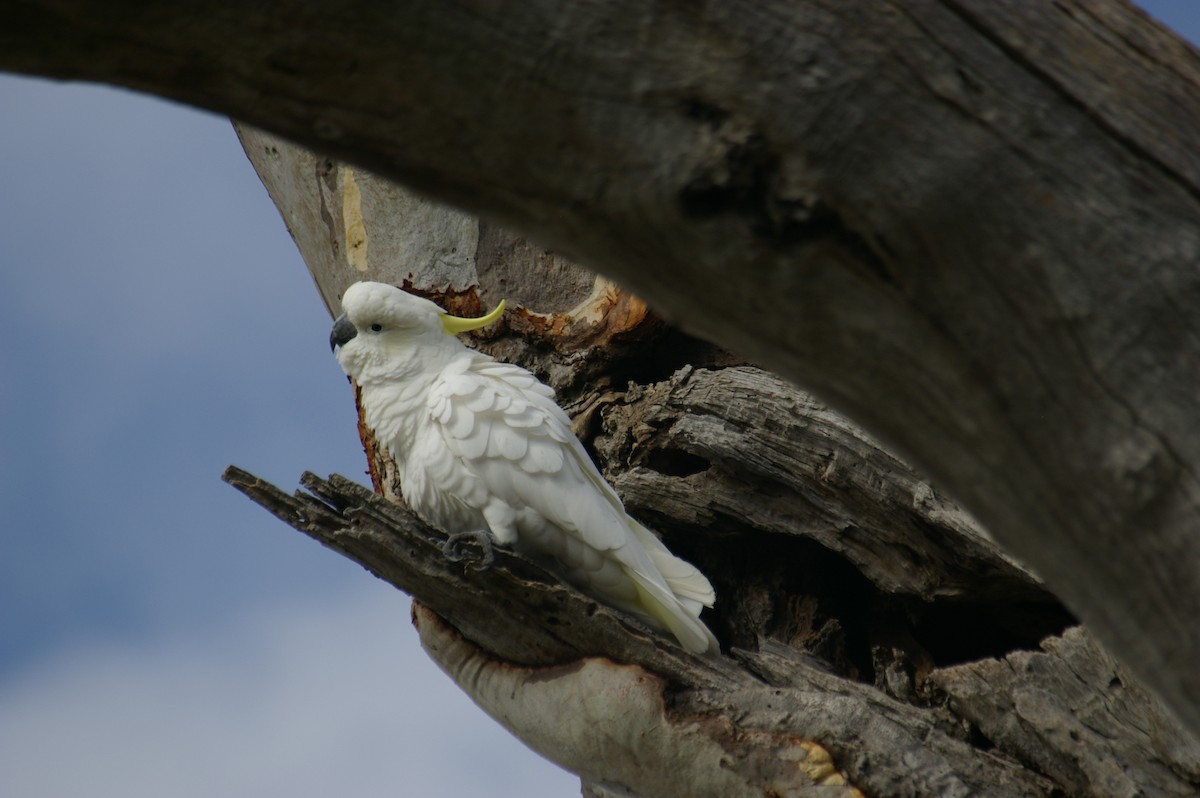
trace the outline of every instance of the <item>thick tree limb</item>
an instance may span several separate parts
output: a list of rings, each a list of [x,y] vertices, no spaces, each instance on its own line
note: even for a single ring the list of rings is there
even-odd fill
[[[482,572],[451,563],[440,554],[435,534],[407,512],[340,477],[321,480],[307,473],[302,482],[321,499],[289,495],[231,466],[225,479],[294,527],[355,560],[393,584],[416,595],[489,650],[503,652],[505,660],[496,660],[418,607],[416,621],[430,654],[490,712],[537,749],[592,781],[614,783],[645,796],[757,796],[768,788],[794,795],[852,795],[849,789],[834,790],[836,769],[824,764],[810,774],[802,765],[809,756],[827,763],[829,758],[810,730],[826,739],[854,741],[859,762],[849,781],[874,794],[887,794],[900,782],[918,794],[944,794],[949,785],[996,795],[1051,795],[1052,784],[984,752],[977,751],[939,726],[935,715],[884,697],[873,689],[828,675],[786,653],[786,684],[738,667],[731,659],[694,657],[556,581],[534,564],[502,550],[493,569]],[[506,609],[531,606],[540,609],[536,624]],[[597,649],[633,666],[614,666],[609,659],[581,659]],[[599,736],[608,736],[603,756],[589,748]],[[728,725],[733,708],[750,720]],[[780,746],[789,741],[795,752],[781,757]],[[523,662],[539,663],[536,668],[513,668]],[[622,716],[618,724],[606,716],[615,711]],[[626,770],[612,768],[624,760]]]
[[[443,199],[505,221],[631,285],[679,321],[804,384],[907,453],[1037,571],[1189,724],[1200,733],[1200,478],[1200,339],[1192,310],[1200,299],[1200,78],[1197,55],[1120,0],[1063,0],[1053,3],[979,0],[572,3],[377,2],[162,5],[45,1],[10,4],[0,34],[0,69],[129,85],[230,114],[371,167]]]
[[[909,792],[909,783],[889,782],[889,753],[880,772],[872,768],[871,748],[894,736],[890,697],[922,712],[968,747],[945,751],[941,780],[917,776],[918,789],[955,794],[974,781],[976,746],[991,747],[990,728],[1033,777],[1076,789],[1081,783],[1079,763],[1122,757],[1124,782],[1085,775],[1097,789],[1131,784],[1149,792],[1186,795],[1198,782],[1195,745],[1125,673],[1077,678],[1078,667],[1048,666],[980,691],[973,671],[956,669],[958,662],[983,666],[991,657],[1018,656],[1071,621],[1028,574],[996,551],[968,517],[853,426],[784,382],[665,329],[628,295],[505,233],[452,212],[438,211],[369,175],[331,162],[248,129],[242,140],[285,216],[318,283],[335,307],[338,288],[359,275],[396,282],[472,311],[500,285],[511,301],[505,329],[475,344],[540,371],[576,415],[576,426],[628,503],[717,581],[719,605],[709,620],[726,642],[758,652],[739,652],[742,678],[793,687],[793,662],[835,672],[826,686],[839,696],[848,689],[866,702],[830,705],[802,691],[772,695],[774,711],[795,713],[784,734],[746,734],[741,749],[757,784],[770,783],[779,767],[800,755],[789,741],[798,722],[831,757],[832,772],[854,760],[853,783],[883,785],[887,794]],[[566,667],[541,645],[516,646],[523,632],[493,636],[495,607],[455,588],[399,582],[421,599],[426,596],[467,638],[425,615],[417,618],[432,654],[471,696],[531,745],[590,780],[589,795],[629,779],[628,762],[644,763],[639,789],[658,791],[654,778],[674,771],[680,740],[671,734],[651,749],[594,748],[591,738],[634,739],[659,712],[653,702],[625,716],[584,716],[590,738],[557,721],[572,714],[548,699],[597,689],[591,676],[627,671]],[[724,723],[758,710],[755,695],[734,683],[705,690],[694,713]],[[504,598],[509,615],[561,639],[562,614],[534,596]],[[588,637],[589,651],[640,664],[672,683],[673,663],[641,659],[621,633]],[[1084,717],[1095,706],[1130,706],[1082,743],[1055,717]],[[397,493],[387,458],[364,429],[376,484],[388,496]],[[996,707],[1000,718],[1020,709],[1025,736],[1012,734],[979,707]],[[557,686],[537,695],[521,687],[532,674]],[[861,727],[886,730],[864,743]],[[1063,714],[1056,696],[1076,696]],[[1030,760],[1030,739],[1045,739]]]
[[[716,660],[689,658],[678,648],[659,648],[660,639],[635,626],[629,628],[616,613],[566,588],[543,569],[519,556],[497,549],[497,562],[487,572],[447,559],[439,546],[446,537],[431,530],[405,509],[338,475],[324,481],[307,472],[301,482],[316,498],[299,494],[291,496],[247,473],[230,466],[223,478],[288,524],[363,565],[381,578],[422,600],[430,608],[442,614],[479,645],[514,664],[562,663],[602,651],[617,651],[627,660],[644,662],[661,671],[687,675],[688,680],[710,686],[715,685],[713,670],[730,668]],[[541,616],[533,623],[525,616],[536,606]]]
[[[1054,795],[1064,787],[1072,795],[1192,794],[1200,780],[1200,750],[1146,697],[1129,694],[1125,674],[1078,629],[1047,645],[1045,653],[1013,657],[1036,666],[986,662],[931,672],[951,697],[948,708],[914,706],[818,667],[792,649],[760,639],[760,651],[734,650],[736,659],[697,657],[560,583],[534,563],[500,549],[494,568],[481,572],[444,559],[437,544],[443,536],[424,526],[411,513],[338,476],[325,481],[307,473],[301,481],[312,494],[291,496],[232,466],[223,478],[289,524],[360,563],[380,577],[417,596],[438,616],[417,605],[413,616],[430,655],[488,711],[539,752],[593,781],[648,796],[820,795],[891,794],[938,795]],[[961,705],[999,747],[980,746],[948,711]],[[1009,749],[1038,764],[1056,783],[1000,754]],[[1046,717],[1039,694],[1061,695],[1062,712]],[[1025,670],[1027,678],[1001,678],[994,672],[1011,669]]]

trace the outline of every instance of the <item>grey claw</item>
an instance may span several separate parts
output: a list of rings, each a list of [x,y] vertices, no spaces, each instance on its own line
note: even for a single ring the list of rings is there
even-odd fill
[[[494,551],[491,535],[486,532],[474,530],[451,534],[442,545],[442,550],[445,557],[453,562],[467,562],[473,569],[481,571],[489,569],[495,560]]]

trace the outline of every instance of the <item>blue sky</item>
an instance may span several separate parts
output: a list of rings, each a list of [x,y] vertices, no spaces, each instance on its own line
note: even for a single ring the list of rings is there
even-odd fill
[[[408,621],[408,598],[276,521],[218,479],[224,465],[235,463],[289,487],[304,469],[361,477],[364,467],[349,389],[326,345],[330,320],[282,223],[224,119],[161,101],[105,88],[0,76],[0,367],[0,796],[251,796],[272,795],[566,796],[578,794],[577,780],[528,751],[478,710],[424,656]],[[1200,5],[1193,0],[1164,0],[1141,5],[1195,41],[1200,39]]]
[[[549,796],[578,794],[577,780],[530,752],[472,705],[421,651],[408,620],[408,597],[281,524],[218,479],[225,465],[235,463],[289,487],[305,468],[360,477],[364,469],[350,388],[327,347],[330,320],[274,207],[224,119],[144,97],[102,88],[0,77],[0,210],[0,365],[0,542],[0,796],[468,795]]]

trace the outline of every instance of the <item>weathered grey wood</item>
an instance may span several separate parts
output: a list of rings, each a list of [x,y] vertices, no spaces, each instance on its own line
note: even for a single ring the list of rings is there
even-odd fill
[[[154,92],[243,118],[520,229],[631,285],[676,320],[799,382],[898,448],[973,513],[1008,549],[1032,565],[1105,641],[1200,732],[1200,511],[1200,435],[1200,342],[1192,310],[1200,299],[1200,59],[1122,0],[906,0],[779,0],[695,5],[659,2],[477,4],[468,2],[199,3],[173,4],[28,0],[9,5],[0,32],[0,69],[105,81]]]
[[[628,660],[645,662],[655,670],[686,674],[689,681],[708,686],[718,683],[712,673],[734,670],[723,661],[692,658],[678,648],[662,646],[660,638],[568,588],[539,566],[517,555],[497,549],[497,562],[487,571],[479,571],[469,563],[452,563],[439,547],[445,536],[430,529],[405,509],[338,475],[324,481],[307,472],[301,482],[316,496],[290,495],[246,472],[230,466],[223,478],[288,524],[363,565],[379,577],[418,598],[495,655],[517,664],[565,662],[598,652],[615,652]]]
[[[611,660],[634,665],[634,682],[651,685],[653,699],[663,704],[661,715],[648,714],[641,736],[625,741],[624,758],[638,761],[640,746],[653,751],[658,736],[688,735],[694,756],[712,746],[728,758],[721,766],[735,781],[711,783],[650,760],[640,774],[627,772],[623,786],[645,796],[760,795],[769,786],[779,794],[817,796],[857,794],[830,777],[842,771],[850,784],[868,794],[896,794],[947,795],[981,792],[999,796],[1053,795],[1054,784],[1010,761],[973,747],[931,710],[905,705],[865,685],[819,671],[803,659],[787,655],[786,681],[763,680],[768,668],[747,670],[731,658],[694,656],[555,580],[534,563],[500,550],[494,568],[481,572],[446,560],[437,548],[442,535],[424,526],[411,513],[342,478],[320,479],[307,473],[301,481],[317,496],[290,495],[233,466],[223,478],[290,525],[364,565],[376,575],[417,596],[453,626],[417,609],[418,626],[433,656],[483,704],[527,739],[535,734],[544,755],[567,762],[578,723],[590,719],[574,679],[586,668],[591,691],[607,684],[627,691],[629,671],[611,668]],[[512,700],[517,686],[550,682],[563,692],[546,698],[535,718],[521,714],[524,702]],[[833,765],[822,765],[815,777],[798,764],[800,757],[827,757],[825,739],[837,746]],[[573,765],[586,776],[604,775],[601,761]],[[642,712],[640,700],[626,694],[614,704],[629,700],[628,714]],[[500,661],[458,635],[464,634],[505,657]],[[743,653],[750,662],[770,655]],[[525,608],[537,608],[537,618],[528,619]],[[592,661],[587,656],[603,651],[606,658]],[[537,663],[538,667],[514,668],[514,663]]]
[[[1017,652],[1008,658],[932,671],[928,680],[944,689],[949,702],[914,707],[824,669],[791,648],[763,640],[760,651],[734,651],[735,659],[695,657],[588,599],[519,556],[499,550],[496,567],[483,573],[445,560],[437,545],[443,537],[397,506],[338,476],[326,481],[307,474],[302,481],[320,500],[301,494],[291,496],[238,469],[228,469],[225,479],[294,527],[359,562],[382,578],[417,595],[453,626],[418,608],[418,627],[437,661],[488,709],[542,753],[589,776],[605,774],[599,758],[584,767],[571,743],[580,725],[599,722],[579,700],[578,674],[587,668],[586,689],[627,689],[630,677],[667,709],[649,713],[641,730],[697,754],[714,743],[728,754],[739,777],[782,785],[781,770],[791,772],[797,795],[842,794],[807,790],[839,773],[868,794],[953,795],[1052,795],[1058,788],[1070,795],[1190,795],[1200,786],[1200,748],[1078,628],[1044,643],[1045,652]],[[643,783],[624,784],[638,791],[660,783],[664,763],[636,750],[608,750],[611,760],[634,758],[647,768]],[[645,795],[741,794],[713,792],[671,769],[677,792],[638,792]],[[815,778],[794,763],[802,750],[804,757],[832,757]],[[461,633],[506,656],[502,661],[461,637]],[[534,698],[525,693],[530,683],[552,685]],[[655,749],[644,735],[621,744]],[[614,659],[635,665],[634,671],[604,665]],[[978,726],[979,733],[968,734],[963,722]],[[533,621],[517,607],[535,608]],[[587,658],[602,649],[605,660]]]
[[[988,1],[796,2],[709,5],[532,3],[498,13],[449,3],[145,7],[139,4],[16,3],[0,28],[0,68],[110,81],[153,90],[253,120],[520,227],[626,280],[677,318],[803,383],[902,447],[1035,568],[1195,729],[1200,728],[1197,555],[1197,340],[1190,310],[1198,297],[1197,68],[1196,55],[1118,2],[1075,0],[1044,4]],[[979,697],[964,688],[958,700],[1000,747],[1044,770],[1067,789],[1179,791],[1167,774],[1195,785],[1194,753],[1156,730],[1147,749],[1126,746],[1140,775],[1114,777],[1071,747],[1098,744],[1121,730],[1079,737],[1022,693],[1022,715],[1044,725],[1014,729],[986,707],[1006,707],[1002,695]],[[583,375],[605,371],[553,345],[556,319],[525,315],[511,321],[531,333],[494,340],[575,393],[590,429],[625,386],[582,387]],[[917,702],[931,672],[908,673],[922,658],[905,641],[869,645],[877,690]],[[346,239],[339,267],[362,263],[355,214],[346,212],[301,248]],[[1095,701],[1096,682],[1067,705],[1078,718]],[[325,194],[352,209],[355,191],[343,180]],[[1126,726],[1159,729],[1152,710],[1141,707]],[[863,769],[851,746],[837,754],[852,777]],[[464,302],[478,303],[488,288],[466,283]],[[965,586],[954,570],[925,586]],[[925,780],[952,794],[971,782]],[[1053,697],[1080,689],[1068,682],[1037,694]],[[675,445],[697,433],[679,424]],[[375,196],[356,181],[359,204]],[[637,634],[622,627],[605,645]],[[329,201],[296,212],[329,211]]]
[[[474,344],[543,372],[578,415],[577,426],[630,505],[715,578],[720,598],[711,622],[727,642],[759,651],[734,651],[747,679],[798,690],[769,696],[774,708],[788,710],[787,734],[750,735],[753,753],[742,742],[730,748],[754,764],[759,783],[794,760],[825,763],[809,774],[815,783],[853,761],[852,782],[885,785],[884,794],[909,794],[915,789],[955,795],[974,783],[975,751],[993,745],[972,715],[942,704],[955,687],[956,661],[1013,655],[1069,622],[1028,574],[995,551],[965,514],[854,426],[781,380],[735,363],[709,347],[665,334],[638,304],[611,286],[577,303],[583,280],[575,268],[544,268],[554,257],[518,242],[459,264],[455,285],[410,285],[445,302],[469,301],[495,287],[554,311],[536,314],[515,301],[502,329]],[[671,734],[650,753],[615,746],[598,752],[589,742],[600,727],[610,739],[626,740],[659,712],[652,707],[620,716],[642,720],[632,725],[609,716],[584,716],[589,735],[545,720],[579,713],[548,701],[596,689],[594,667],[585,680],[575,654],[524,641],[527,632],[496,626],[493,602],[451,583],[397,581],[456,620],[469,642],[418,610],[418,626],[432,655],[480,703],[530,745],[583,776],[593,793],[623,774],[632,760],[645,772],[674,774],[680,747],[705,757]],[[969,744],[944,750],[953,767],[940,764],[909,782],[873,770],[867,751],[884,738],[901,747],[914,739],[892,727],[893,699],[929,713],[922,720]],[[1184,736],[1158,735],[1132,767],[1129,780],[1152,792],[1180,794],[1197,781]],[[1088,743],[1093,762],[1119,750],[1141,751],[1140,728],[1169,724],[1155,700],[1135,690],[1127,722],[1113,722]],[[695,712],[716,724],[761,710],[752,690],[713,687],[698,694]],[[536,594],[503,598],[521,624],[546,625],[551,640],[560,642],[563,614],[549,611]],[[298,180],[272,187],[293,228],[304,218],[285,194],[323,191],[303,172]],[[812,699],[804,672],[828,674],[827,690],[852,692],[862,700],[832,705]],[[404,261],[389,261],[369,248],[370,275],[409,285],[414,280]],[[630,662],[628,630],[592,640],[607,657]],[[1030,677],[1018,685],[1049,700],[1080,686]],[[384,494],[398,495],[385,457],[373,446],[371,463]],[[358,234],[368,237],[398,215],[376,207]],[[1013,686],[1002,682],[976,698],[1002,706],[1011,700]],[[325,229],[335,243],[304,257],[318,264],[349,227],[337,223]],[[1007,737],[994,748],[1026,762],[1022,738]],[[1043,767],[1072,788],[1079,780],[1050,756]],[[317,277],[342,286],[357,273],[345,265]],[[577,664],[548,676],[536,661],[560,662],[560,656]],[[673,664],[635,659],[661,677],[674,673]],[[812,756],[790,742],[799,729],[812,736]],[[1104,702],[1107,683],[1089,684],[1093,704]],[[522,688],[529,682],[555,685],[549,696]],[[383,564],[401,552],[384,550],[371,561]],[[878,732],[865,745],[860,730],[868,724]],[[362,202],[386,203],[388,195],[375,192]],[[613,369],[639,378],[633,382],[614,379]],[[621,673],[602,669],[624,691]],[[436,248],[441,225],[432,224],[431,245]],[[1026,768],[1036,782],[1043,764]]]
[[[245,125],[236,125],[238,136],[306,261],[318,290],[333,317],[340,313],[340,293],[354,280],[386,279],[454,293],[466,290],[474,283],[479,226],[477,219],[416,196],[375,175],[292,145]],[[385,220],[375,217],[385,212]]]
[[[847,558],[878,590],[927,600],[957,598],[1053,601],[1031,574],[1005,556],[967,514],[941,496],[929,483],[843,418],[783,380],[753,367],[701,370],[686,367],[666,381],[627,392],[605,415],[605,433],[594,442],[610,477],[633,512],[661,531],[692,528],[749,530],[806,537]]]
[[[1043,642],[1043,651],[1017,651],[1001,660],[984,660],[934,672],[930,680],[947,693],[950,709],[976,726],[985,737],[1050,776],[1074,795],[1196,795],[1200,770],[1200,745],[1188,737],[1176,720],[1157,706],[1120,666],[1080,627]]]

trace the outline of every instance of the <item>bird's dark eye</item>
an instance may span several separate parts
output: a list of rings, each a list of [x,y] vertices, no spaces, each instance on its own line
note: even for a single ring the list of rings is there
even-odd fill
[[[382,331],[382,325],[378,323],[370,324],[369,330],[373,332],[378,332]]]

